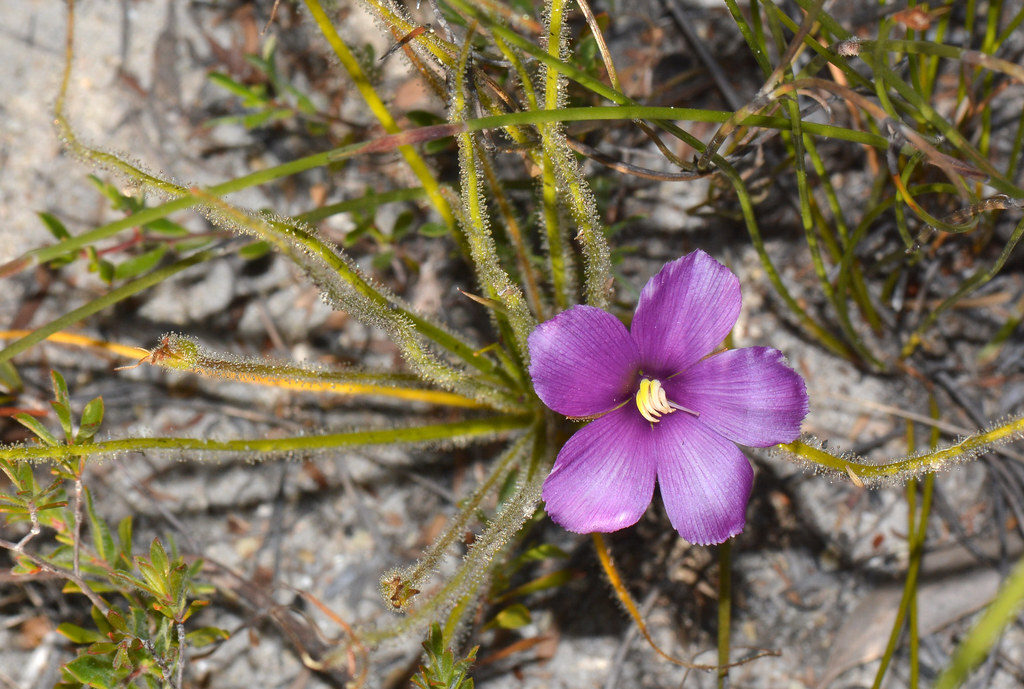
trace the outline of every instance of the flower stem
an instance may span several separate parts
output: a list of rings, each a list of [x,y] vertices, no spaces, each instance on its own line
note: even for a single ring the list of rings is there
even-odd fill
[[[719,666],[717,682],[719,689],[725,689],[728,685],[728,672],[731,654],[730,650],[731,642],[731,540],[727,540],[718,547],[718,594],[718,662]]]
[[[635,601],[623,582],[621,577],[612,560],[610,552],[602,535],[596,532],[591,534],[595,550],[609,583],[612,587],[615,594],[626,610],[651,648],[659,655],[671,663],[691,669],[706,670],[717,670],[718,666],[694,664],[673,657],[661,649],[651,636]]]
[[[947,469],[956,464],[972,460],[996,446],[1010,442],[1024,436],[1024,415],[998,425],[987,431],[973,435],[945,448],[918,455],[912,455],[891,460],[881,464],[867,464],[863,458],[852,455],[837,455],[799,440],[792,443],[775,446],[789,458],[798,458],[818,467],[830,470],[836,477],[852,475],[865,486],[872,487],[894,482],[904,482],[921,475]]]

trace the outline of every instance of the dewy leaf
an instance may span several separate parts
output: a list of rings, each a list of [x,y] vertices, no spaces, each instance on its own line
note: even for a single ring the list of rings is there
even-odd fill
[[[151,364],[178,370],[187,370],[198,375],[220,377],[256,384],[277,386],[282,388],[349,395],[376,395],[465,407],[481,407],[481,403],[467,397],[444,391],[423,388],[414,377],[388,372],[375,373],[356,370],[335,370],[283,361],[275,361],[259,358],[244,358],[222,353],[212,352],[191,339],[173,334],[166,334],[148,358]]]

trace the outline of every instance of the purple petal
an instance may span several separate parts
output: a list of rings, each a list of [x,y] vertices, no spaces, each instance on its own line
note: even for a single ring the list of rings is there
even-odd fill
[[[800,435],[800,425],[808,410],[808,398],[803,378],[785,364],[781,351],[766,347],[753,347],[722,352],[701,361],[676,377],[663,382],[669,399],[700,414],[700,421],[725,438],[744,445],[762,447],[795,440]]]
[[[537,394],[548,407],[565,416],[582,417],[606,412],[630,398],[637,377],[638,357],[637,349],[625,327],[617,318],[599,308],[578,305],[539,325],[528,338],[531,361],[529,369]]]
[[[560,451],[552,471],[543,484],[542,494],[549,517],[565,529],[577,533],[610,532],[624,528],[637,522],[651,502],[655,483],[655,456],[644,451],[652,446],[652,430],[632,406],[627,405],[592,422],[573,435]]]
[[[644,373],[656,376],[668,376],[684,370],[714,350],[726,337],[738,318],[741,302],[739,281],[731,271],[702,251],[696,251],[667,264],[643,288],[631,327],[632,336],[639,348]]]
[[[662,420],[655,429],[661,450],[657,462],[657,478],[663,501],[672,525],[685,540],[698,545],[719,544],[742,531],[745,523],[745,513],[753,478],[753,471],[748,461],[735,444],[707,429],[698,418],[680,411]]]

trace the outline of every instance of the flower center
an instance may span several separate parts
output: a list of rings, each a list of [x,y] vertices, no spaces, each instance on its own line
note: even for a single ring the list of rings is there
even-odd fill
[[[683,411],[698,417],[699,412],[686,408],[667,399],[667,395],[660,381],[652,378],[643,378],[640,382],[639,388],[636,394],[636,404],[642,416],[652,424],[659,422],[661,416],[677,411]]]

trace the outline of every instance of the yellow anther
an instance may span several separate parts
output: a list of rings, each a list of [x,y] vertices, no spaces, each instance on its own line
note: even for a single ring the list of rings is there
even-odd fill
[[[656,379],[649,379],[645,378],[640,381],[639,389],[636,395],[636,404],[642,416],[651,423],[657,423],[663,415],[671,413],[677,409],[668,401],[666,393],[660,382]]]

